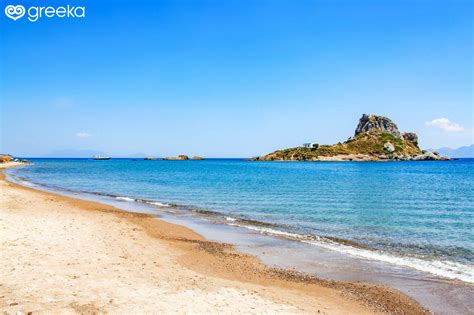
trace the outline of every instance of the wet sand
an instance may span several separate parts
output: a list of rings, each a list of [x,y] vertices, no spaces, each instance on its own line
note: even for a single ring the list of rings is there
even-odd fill
[[[149,313],[153,312],[180,313],[228,312],[237,313],[293,313],[360,314],[388,313],[397,314],[423,314],[428,312],[413,300],[391,289],[367,284],[323,280],[293,271],[268,267],[252,256],[237,252],[231,245],[209,241],[187,228],[162,221],[152,215],[126,212],[107,205],[48,193],[6,182],[2,173],[0,180],[1,196],[0,224],[2,265],[0,271],[0,311],[10,313],[22,312],[45,313]]]

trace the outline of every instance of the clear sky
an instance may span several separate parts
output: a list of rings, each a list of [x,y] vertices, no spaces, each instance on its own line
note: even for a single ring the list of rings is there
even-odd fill
[[[117,156],[125,156],[140,152],[158,156],[184,154],[214,157],[242,157],[260,155],[276,149],[299,145],[304,142],[332,143],[345,140],[352,135],[362,113],[382,114],[392,118],[402,131],[418,132],[423,148],[454,147],[473,144],[473,0],[372,0],[348,0],[307,1],[301,0],[177,1],[106,1],[80,0],[64,2],[45,0],[13,2],[27,7],[66,4],[86,6],[86,18],[43,18],[33,23],[24,18],[14,21],[6,18],[3,11],[7,3],[3,0],[0,10],[1,54],[0,64],[1,94],[1,151],[21,156],[41,156],[64,150],[96,150]]]

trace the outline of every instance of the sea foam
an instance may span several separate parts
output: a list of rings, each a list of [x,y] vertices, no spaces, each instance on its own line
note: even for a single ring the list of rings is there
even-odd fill
[[[380,261],[394,265],[412,268],[416,270],[433,274],[442,277],[464,281],[470,283],[474,283],[474,266],[449,261],[425,260],[414,257],[403,257],[377,251],[373,250],[358,248],[342,244],[323,237],[293,233],[270,228],[242,224],[228,223],[228,225],[236,226],[255,231],[262,234],[281,237],[306,243],[312,245],[338,252],[343,254],[365,259]]]
[[[118,196],[114,198],[117,200],[129,202],[135,202],[136,200],[132,198],[128,197],[124,197]]]
[[[149,204],[161,207],[171,207],[171,205],[166,203],[156,202],[148,202],[148,204]]]

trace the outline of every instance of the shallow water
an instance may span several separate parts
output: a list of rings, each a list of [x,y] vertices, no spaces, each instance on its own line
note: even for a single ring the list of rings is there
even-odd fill
[[[236,188],[209,185],[199,190],[208,195],[210,190],[221,191],[222,197],[214,196],[214,206],[199,206],[195,203],[182,201],[184,197],[168,198],[158,197],[163,190],[179,194],[180,188],[188,197],[195,188],[195,182],[204,182],[210,175],[196,176],[200,168],[208,169],[214,167],[237,168],[248,173],[247,185],[255,184],[256,179],[251,175],[253,166],[260,164],[234,160],[195,162],[150,162],[119,160],[109,162],[84,160],[35,160],[32,166],[8,171],[10,177],[26,179],[29,186],[31,181],[41,184],[40,188],[52,190],[77,197],[105,202],[129,210],[154,213],[158,210],[164,219],[173,223],[183,224],[211,239],[235,244],[240,250],[256,255],[269,265],[294,268],[323,277],[339,280],[371,282],[391,286],[413,297],[436,313],[451,314],[470,314],[474,308],[473,284],[459,279],[472,274],[472,242],[467,239],[461,243],[464,249],[451,251],[451,245],[430,255],[424,254],[437,246],[445,231],[441,230],[437,238],[428,238],[418,244],[423,234],[431,232],[429,227],[423,227],[423,218],[419,218],[418,229],[420,235],[406,235],[403,242],[417,244],[404,251],[403,246],[394,250],[390,246],[380,249],[349,235],[349,231],[343,234],[324,232],[310,228],[324,217],[330,221],[330,213],[326,215],[319,213],[312,219],[295,224],[283,223],[285,214],[277,211],[270,217],[267,211],[259,215],[257,211],[236,212],[233,207],[215,206],[231,199],[223,191],[232,191]],[[466,224],[472,228],[472,201],[469,205],[472,186],[472,161],[453,161],[451,166],[443,163],[407,163],[404,174],[411,174],[415,171],[434,172],[429,177],[435,177],[451,168],[455,169],[449,177],[461,176],[465,187],[464,192],[450,186],[450,200],[468,200],[466,205],[455,210],[465,214]],[[284,171],[279,170],[280,174],[308,167],[311,171],[320,172],[311,165],[332,169],[334,163],[265,163],[271,170],[274,164],[277,170],[283,165]],[[373,173],[394,172],[406,163],[371,163],[365,175],[371,183]],[[177,167],[181,176],[170,180],[171,187],[157,186],[154,190],[150,182],[152,178],[171,176],[176,172]],[[308,202],[295,198],[293,206],[288,208],[289,222],[295,222],[299,214],[297,210]],[[418,216],[423,216],[432,211],[440,213],[440,204],[430,211],[429,193],[420,196],[427,204]],[[260,202],[251,201],[248,195],[242,194],[239,200],[247,206]],[[442,215],[439,220],[459,226],[457,214],[448,220]],[[99,178],[91,176],[89,167],[98,171],[106,168]],[[396,206],[388,218],[394,217],[394,222],[399,222]],[[282,183],[281,187],[273,186],[284,195],[287,184]],[[450,235],[443,240],[447,243],[460,237],[455,235]],[[351,163],[339,163],[338,169],[347,167],[352,170]],[[393,198],[379,193],[378,202]],[[343,220],[346,226],[354,225],[360,221]],[[275,204],[281,199],[292,199],[291,195],[276,197]],[[472,229],[459,232],[467,234],[472,240]],[[267,169],[262,176],[274,177]],[[364,235],[367,239],[374,233],[374,229]],[[112,170],[121,167],[132,168],[128,170]],[[393,238],[389,228],[384,234]],[[188,182],[189,187],[185,184],[187,178],[195,178]],[[302,185],[304,178],[294,182]],[[146,174],[142,168],[149,169],[150,174]],[[336,237],[336,241],[322,236]],[[192,163],[210,163],[199,166]],[[446,264],[450,268],[446,277]],[[390,226],[390,222],[382,222],[386,226]],[[462,196],[458,199],[453,191]],[[258,222],[273,223],[275,225],[263,224]],[[441,261],[440,252],[445,255]],[[266,177],[260,181],[270,181]],[[321,209],[316,204],[313,209]],[[363,205],[363,199],[357,203]],[[258,220],[256,222],[241,219]],[[406,209],[397,210],[404,213]],[[381,223],[370,223],[377,226]],[[134,163],[138,166],[129,166]],[[419,252],[413,249],[420,248]]]
[[[172,223],[184,225],[204,236],[208,239],[233,244],[241,251],[257,256],[267,265],[298,270],[324,278],[335,280],[356,282],[373,283],[397,289],[411,297],[435,314],[474,314],[474,285],[457,280],[450,280],[411,268],[402,267],[381,261],[361,258],[300,242],[253,232],[231,226],[210,224],[207,220],[191,217],[185,214],[166,214],[160,218]]]

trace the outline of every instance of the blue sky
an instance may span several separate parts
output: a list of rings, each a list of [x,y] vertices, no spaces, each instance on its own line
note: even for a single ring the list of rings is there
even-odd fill
[[[58,150],[98,150],[108,154],[125,156],[139,152],[158,156],[184,154],[214,157],[240,157],[260,155],[276,149],[298,145],[303,142],[334,143],[351,137],[361,113],[381,114],[392,118],[402,131],[416,131],[424,148],[455,147],[473,144],[473,1],[456,0],[294,1],[227,1],[103,1],[82,0],[63,2],[44,0],[18,2],[26,7],[67,4],[86,6],[86,18],[42,18],[33,24],[24,17],[16,21],[7,19],[3,12],[6,2],[2,1],[0,23],[1,39],[1,151],[21,156],[42,156]]]

